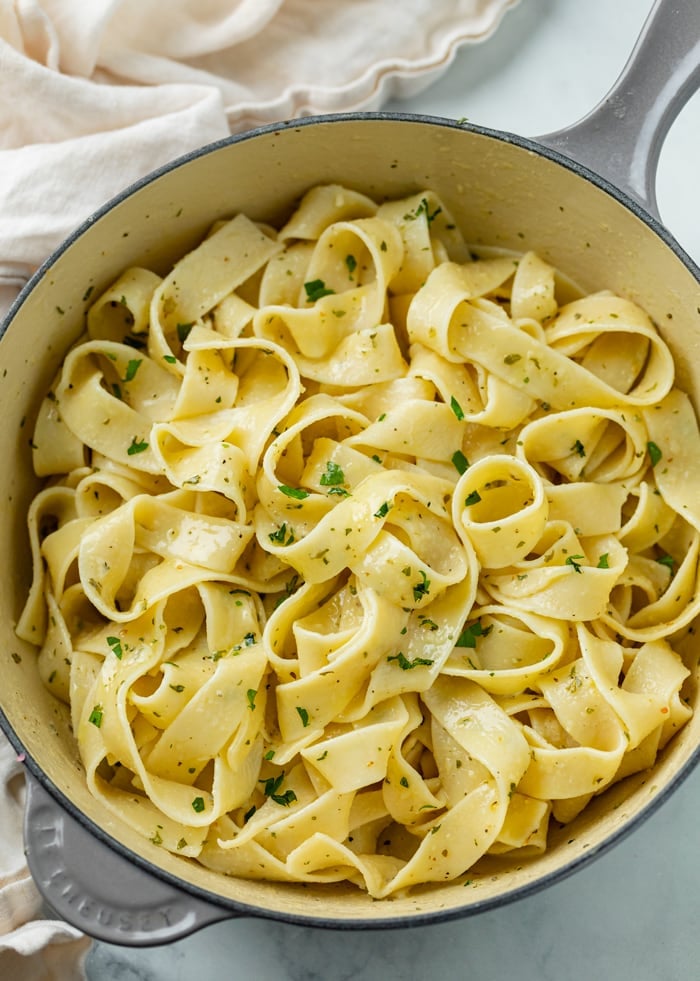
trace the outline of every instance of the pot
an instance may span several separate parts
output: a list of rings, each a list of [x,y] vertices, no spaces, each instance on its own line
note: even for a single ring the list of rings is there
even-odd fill
[[[541,858],[504,866],[471,891],[458,884],[442,884],[378,903],[352,887],[318,888],[224,878],[164,851],[103,810],[86,788],[65,708],[41,684],[32,647],[22,644],[13,632],[32,573],[23,515],[36,488],[28,446],[32,417],[67,349],[80,332],[90,286],[97,296],[127,265],[141,264],[160,272],[197,242],[215,220],[241,211],[258,220],[281,221],[304,190],[320,182],[338,182],[378,198],[397,197],[428,187],[436,191],[474,244],[516,250],[533,249],[589,292],[605,286],[636,301],[651,314],[676,358],[679,384],[700,409],[700,272],[660,223],[653,192],[659,150],[672,120],[700,82],[700,10],[694,0],[658,0],[621,78],[601,105],[575,126],[534,140],[438,118],[379,113],[310,118],[267,127],[208,146],[178,160],[136,184],[95,214],[49,258],[20,295],[1,329],[2,497],[7,502],[0,520],[0,549],[17,558],[14,575],[5,583],[0,600],[3,678],[0,723],[27,767],[26,851],[37,886],[58,914],[93,936],[112,943],[142,945],[168,942],[219,919],[252,914],[310,925],[352,928],[405,926],[464,916],[520,898],[570,874],[626,835],[666,799],[700,759],[700,716],[696,684],[692,693],[696,713],[663,754],[651,773],[638,773],[594,800],[572,824],[550,832],[550,846]]]

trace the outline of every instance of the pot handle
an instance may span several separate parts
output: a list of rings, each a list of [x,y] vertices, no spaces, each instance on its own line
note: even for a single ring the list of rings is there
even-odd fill
[[[58,916],[95,939],[118,945],[141,947],[158,945],[182,938],[212,923],[236,916],[235,912],[210,904],[172,886],[130,862],[90,833],[61,806],[35,778],[25,771],[27,785],[24,830],[26,858],[35,883],[46,903]]]
[[[656,0],[630,57],[613,87],[599,104],[579,121],[565,128],[537,138],[538,142],[567,156],[589,168],[625,192],[656,217],[658,213],[655,184],[660,152],[669,128],[683,107],[700,85],[700,0]]]

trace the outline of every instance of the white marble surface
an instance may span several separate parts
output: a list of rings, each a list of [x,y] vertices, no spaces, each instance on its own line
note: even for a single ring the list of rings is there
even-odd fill
[[[177,981],[254,978],[258,981],[346,981],[350,979],[471,979],[493,981],[515,975],[522,981],[578,981],[598,977],[650,981],[700,978],[700,935],[696,912],[700,889],[700,771],[696,771],[645,824],[605,855],[566,880],[518,903],[463,920],[421,928],[362,933],[308,929],[269,921],[242,919],[218,924],[164,948],[139,950],[96,944],[88,958],[89,981]],[[507,15],[496,35],[482,46],[463,50],[445,75],[417,98],[386,108],[459,118],[528,136],[551,131],[580,117],[603,96],[624,64],[652,0],[525,0]],[[674,125],[662,154],[658,186],[659,205],[667,226],[696,261],[700,261],[700,198],[697,177],[700,154],[700,95],[695,96]]]

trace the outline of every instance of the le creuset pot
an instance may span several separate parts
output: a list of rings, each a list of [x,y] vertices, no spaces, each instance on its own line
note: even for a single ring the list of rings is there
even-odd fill
[[[658,1],[622,76],[602,104],[577,125],[535,141],[443,119],[377,113],[311,118],[268,127],[200,149],[139,182],[95,214],[46,262],[19,297],[2,328],[0,346],[1,482],[0,546],[6,565],[0,600],[1,724],[27,768],[26,848],[33,875],[46,900],[61,915],[95,937],[122,944],[160,944],[227,916],[256,915],[321,926],[360,928],[418,924],[470,914],[523,896],[572,872],[626,834],[667,797],[700,758],[700,711],[694,694],[696,714],[664,752],[656,767],[609,789],[563,830],[552,830],[548,851],[537,859],[505,866],[474,889],[446,883],[377,903],[352,886],[319,888],[225,878],[162,850],[104,811],[88,793],[65,711],[40,682],[33,649],[17,640],[14,629],[30,579],[30,557],[25,528],[26,507],[36,489],[28,445],[33,415],[67,348],[81,331],[88,283],[98,295],[127,265],[140,264],[160,271],[197,242],[214,220],[242,211],[255,219],[278,221],[309,186],[336,181],[378,198],[396,197],[427,188],[437,191],[471,242],[515,250],[534,249],[588,291],[607,287],[635,300],[653,316],[676,359],[680,384],[700,408],[700,294],[697,269],[664,228],[656,214],[654,178],[661,143],[675,115],[700,82],[700,7],[696,0]]]

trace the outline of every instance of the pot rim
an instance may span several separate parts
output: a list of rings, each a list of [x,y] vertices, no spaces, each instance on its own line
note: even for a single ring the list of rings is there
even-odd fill
[[[119,858],[154,876],[178,892],[187,894],[233,916],[248,915],[299,925],[345,930],[368,929],[387,929],[452,921],[506,905],[534,894],[566,878],[620,842],[663,805],[700,762],[699,744],[669,782],[617,831],[560,867],[531,882],[496,896],[437,911],[404,913],[385,918],[368,917],[346,919],[285,912],[235,900],[189,882],[132,851],[105,831],[72,802],[29,753],[0,705],[0,725],[21,762],[58,805],[85,830]],[[184,165],[232,145],[270,134],[322,124],[339,125],[358,122],[401,123],[428,125],[457,130],[516,146],[558,164],[608,194],[648,226],[700,282],[700,269],[662,222],[624,191],[586,166],[535,139],[479,125],[427,114],[378,111],[316,115],[269,124],[223,138],[194,149],[159,167],[126,187],[89,216],[48,256],[23,287],[0,324],[0,344],[28,295],[36,288],[59,258],[100,219],[136,192]]]
[[[54,249],[32,275],[14,300],[0,325],[0,341],[26,298],[62,254],[96,222],[136,192],[184,165],[229,146],[270,134],[322,124],[339,124],[358,121],[425,124],[462,131],[489,138],[527,150],[562,166],[610,195],[651,228],[686,266],[700,282],[700,268],[663,223],[635,199],[609,180],[573,158],[537,139],[502,130],[436,115],[406,112],[360,111],[332,114],[314,115],[268,124],[222,138],[189,151],[160,166],[124,188],[88,216]]]

